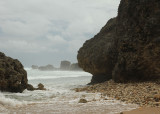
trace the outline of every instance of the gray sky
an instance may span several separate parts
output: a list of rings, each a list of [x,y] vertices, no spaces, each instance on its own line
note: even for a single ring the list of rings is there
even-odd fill
[[[11,56],[12,58],[16,58],[20,60],[24,66],[30,66],[33,64],[42,65],[51,64],[55,66],[59,66],[61,60],[68,60],[72,62],[77,62],[77,57],[76,59],[78,49],[82,46],[85,41],[91,38],[100,31],[101,28],[106,24],[107,20],[117,15],[117,11],[120,0],[0,0],[0,51],[4,52],[7,56]]]

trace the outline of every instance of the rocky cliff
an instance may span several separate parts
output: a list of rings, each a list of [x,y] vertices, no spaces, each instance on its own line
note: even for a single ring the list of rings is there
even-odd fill
[[[27,78],[27,74],[23,67],[23,66],[17,59],[13,59],[9,57],[5,56],[6,55],[0,52],[0,89],[1,91],[18,92],[22,92],[23,90],[27,88],[28,81]]]
[[[160,79],[160,1],[156,0],[121,0],[118,11],[118,16],[108,21],[106,25],[102,28],[100,32],[91,39],[85,42],[82,48],[78,51],[78,55],[77,57],[79,64],[85,71],[90,72],[93,76],[91,83],[95,83],[102,82],[107,80],[112,79],[117,82],[139,81]]]

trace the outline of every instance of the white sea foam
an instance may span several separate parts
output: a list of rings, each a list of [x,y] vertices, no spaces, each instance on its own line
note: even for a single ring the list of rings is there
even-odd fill
[[[23,106],[27,105],[27,102],[25,101],[18,101],[18,100],[5,97],[3,93],[0,93],[0,104],[4,106],[11,106],[15,107],[16,105],[16,107]]]
[[[91,78],[91,74],[85,72],[79,71],[45,71],[33,70],[28,68],[24,68],[27,70],[28,75],[28,79],[31,80],[45,80],[49,79],[53,80],[51,79],[62,78],[68,78],[77,77],[86,76],[90,76]]]
[[[70,89],[82,86],[83,86],[90,82],[91,78],[91,74],[84,72],[63,71],[45,71],[33,70],[28,68],[27,70],[26,68],[28,75],[29,83],[35,86],[39,83],[43,83],[45,87],[48,90],[44,91],[38,90],[34,91],[30,91],[26,90],[22,93],[0,93],[0,104],[5,105],[3,106],[15,107],[24,106],[31,103],[36,104],[38,104],[37,110],[31,107],[27,109],[33,111],[33,110],[41,112],[43,112],[43,108],[47,108],[47,110],[55,111],[59,109],[60,113],[73,113],[72,110],[74,110],[77,114],[77,110],[81,110],[81,107],[84,111],[87,107],[89,111],[95,110],[95,113],[101,106],[102,110],[115,110],[109,112],[117,112],[125,109],[126,105],[122,103],[111,99],[106,101],[102,97],[100,93],[96,93],[76,92]],[[81,98],[85,98],[88,102],[85,104],[78,103]],[[134,106],[128,106],[127,105],[128,109],[132,108],[133,110]],[[110,113],[106,112],[109,114],[112,114]]]

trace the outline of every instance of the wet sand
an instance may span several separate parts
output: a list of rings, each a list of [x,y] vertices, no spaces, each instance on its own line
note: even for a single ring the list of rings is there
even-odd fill
[[[125,111],[135,109],[135,105],[130,105],[130,106],[123,103],[112,100],[105,101],[103,100],[97,101],[92,101],[85,103],[72,102],[57,102],[59,101],[52,103],[39,103],[31,104],[24,106],[17,107],[19,106],[11,107],[6,107],[0,108],[0,113],[5,114],[113,114],[118,113],[125,110]]]
[[[80,104],[76,105],[72,104],[62,104],[56,103],[58,104],[46,103],[42,103],[44,104],[38,103],[40,104],[31,104],[26,106],[20,107],[8,107],[4,108],[1,104],[0,109],[0,114],[160,114],[160,108],[152,107],[145,107],[136,109],[129,111],[122,112],[117,113],[115,109],[116,107],[114,108],[110,106],[109,107],[94,105],[95,106],[90,106],[86,104]],[[124,106],[125,107],[121,107],[122,109],[120,110],[128,110],[124,108],[126,107]]]
[[[121,113],[116,113],[119,114],[160,114],[160,108],[152,107],[153,108],[149,107],[145,107],[143,108],[139,108],[134,110]]]

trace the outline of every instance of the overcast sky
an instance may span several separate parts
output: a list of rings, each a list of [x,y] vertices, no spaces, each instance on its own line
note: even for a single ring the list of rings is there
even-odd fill
[[[107,20],[117,15],[117,11],[120,0],[0,0],[0,51],[4,52],[8,56],[19,59],[25,67],[31,66],[33,64],[40,65],[44,65],[51,64],[55,66],[59,66],[61,60],[68,60],[72,62],[77,62],[77,53],[78,49],[82,46],[85,41],[91,38],[99,32],[102,27],[106,24]]]

